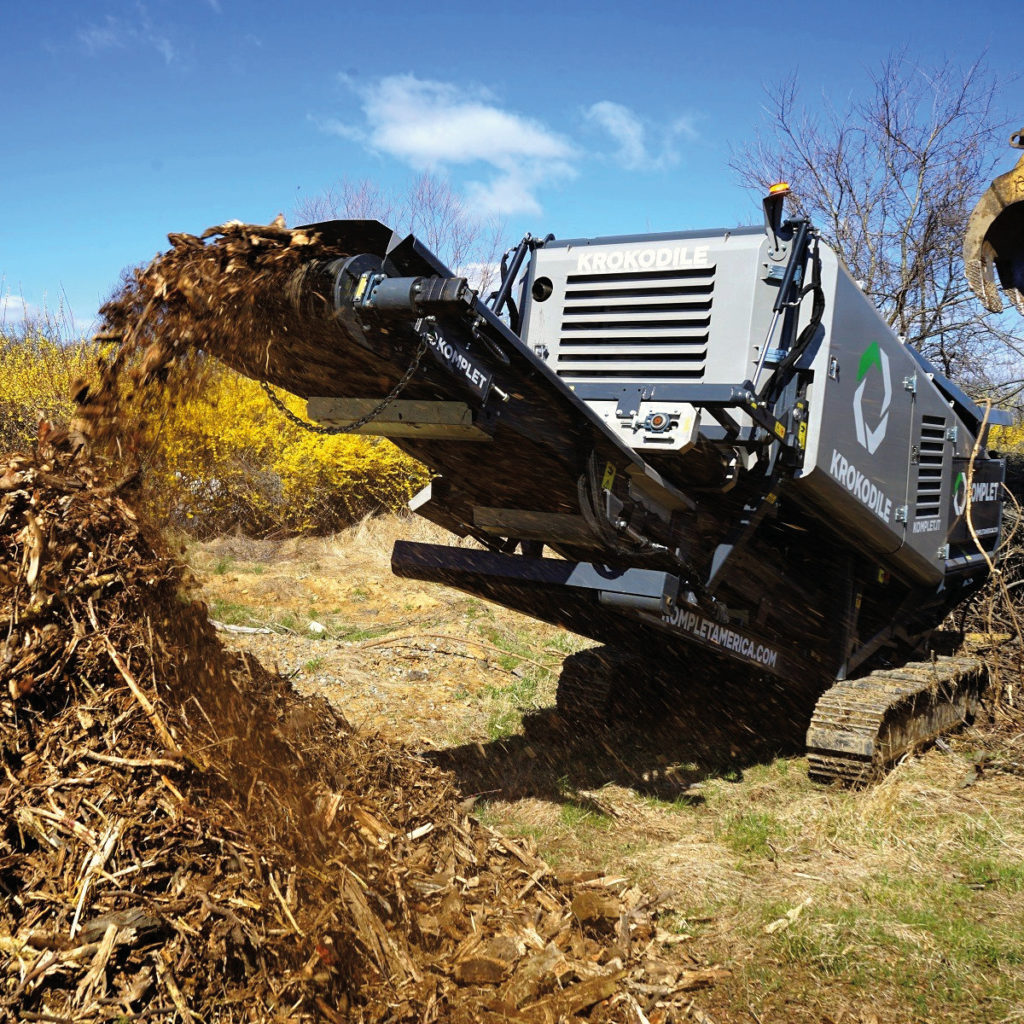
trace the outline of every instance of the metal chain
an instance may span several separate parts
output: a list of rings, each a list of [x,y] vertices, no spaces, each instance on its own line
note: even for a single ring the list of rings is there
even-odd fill
[[[427,348],[427,338],[422,338],[412,361],[400,380],[382,401],[363,416],[349,424],[342,426],[321,426],[302,419],[290,410],[274,392],[266,381],[260,381],[260,385],[274,406],[291,422],[309,432],[321,435],[336,435],[351,432],[364,426],[381,414],[398,396],[407,385],[418,368]]]

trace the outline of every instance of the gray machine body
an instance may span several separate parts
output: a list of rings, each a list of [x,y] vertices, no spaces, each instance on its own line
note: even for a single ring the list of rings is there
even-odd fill
[[[780,322],[772,312],[789,254],[760,228],[556,241],[536,250],[524,286],[523,340],[627,445],[642,453],[682,459],[700,441],[717,445],[736,462],[736,475],[752,468],[749,455],[701,403],[719,389],[765,379],[786,353],[777,348]],[[803,461],[787,487],[789,496],[813,509],[862,552],[915,585],[933,586],[963,573],[985,557],[970,530],[988,552],[999,544],[1002,465],[974,443],[987,424],[1007,421],[998,411],[988,416],[895,335],[831,249],[820,244],[821,279],[826,309],[816,336],[797,366],[811,372],[802,431]],[[741,428],[751,426],[744,412],[734,415]],[[967,486],[971,486],[971,524],[967,524]],[[801,305],[801,323],[809,317],[807,301]]]
[[[897,337],[807,220],[782,220],[781,199],[767,197],[764,227],[565,240],[525,238],[502,264],[501,284],[486,303],[412,236],[399,240],[381,225],[339,221],[316,228],[351,256],[306,268],[295,301],[301,314],[332,326],[322,358],[334,368],[314,381],[283,376],[276,383],[305,389],[313,418],[390,437],[435,474],[411,505],[416,512],[489,550],[398,543],[391,564],[399,575],[448,584],[610,644],[662,644],[688,658],[698,648],[791,681],[835,679],[921,654],[948,611],[984,584],[1000,541],[1004,460],[987,450],[988,427],[1007,417],[979,407]]]

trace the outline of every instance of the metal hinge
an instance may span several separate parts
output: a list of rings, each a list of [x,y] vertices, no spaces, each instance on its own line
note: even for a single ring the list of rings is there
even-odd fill
[[[908,521],[909,509],[909,505],[898,505],[894,511],[894,518],[896,522],[906,523]]]
[[[948,428],[945,433],[945,438],[946,440],[955,444],[958,439],[958,427],[955,425]]]
[[[916,394],[917,390],[917,375],[915,374],[903,378],[903,385],[904,389],[913,394]]]
[[[937,558],[945,560],[948,560],[950,553],[950,546],[948,543],[939,547],[937,551]]]

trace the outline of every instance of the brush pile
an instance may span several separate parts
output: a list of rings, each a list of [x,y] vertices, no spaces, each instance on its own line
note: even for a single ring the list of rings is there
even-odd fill
[[[0,464],[0,1020],[51,1021],[595,1021],[664,1022],[683,1018],[689,990],[713,982],[719,973],[665,952],[651,901],[621,879],[556,876],[526,844],[501,837],[471,818],[446,773],[374,737],[357,735],[326,702],[299,697],[283,678],[221,648],[203,606],[190,598],[185,573],[79,441],[43,425],[36,451]],[[93,443],[119,421],[110,385],[128,364],[118,355],[103,387],[84,394]],[[180,350],[151,336],[132,385],[152,383]]]
[[[1024,458],[1012,453],[1007,458],[1007,473],[1002,545],[996,570],[978,594],[962,609],[951,614],[951,625],[964,638],[967,647],[983,655],[990,681],[989,694],[998,719],[1016,732],[1024,719],[1024,694],[1020,685],[1024,674],[1024,524],[1020,502],[1024,495]]]

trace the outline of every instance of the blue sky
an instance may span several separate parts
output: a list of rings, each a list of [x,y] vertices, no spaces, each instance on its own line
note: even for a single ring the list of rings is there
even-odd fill
[[[728,167],[731,151],[760,124],[765,86],[795,71],[804,99],[841,105],[867,88],[869,75],[889,53],[902,47],[923,66],[950,57],[969,62],[984,53],[991,70],[1008,78],[1021,72],[1017,3],[995,0],[973,10],[962,2],[825,4],[610,2],[536,4],[291,2],[256,0],[116,0],[72,3],[40,1],[7,5],[0,44],[5,152],[0,168],[0,301],[8,324],[65,300],[84,330],[124,269],[164,250],[168,231],[196,231],[231,218],[266,222],[342,179],[367,179],[398,190],[424,169],[446,176],[480,215],[500,214],[510,243],[525,231],[570,236],[750,223],[759,213]],[[1002,98],[1006,114],[1024,124],[1024,83],[1016,82]]]

